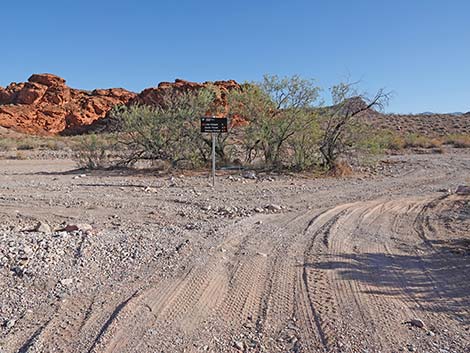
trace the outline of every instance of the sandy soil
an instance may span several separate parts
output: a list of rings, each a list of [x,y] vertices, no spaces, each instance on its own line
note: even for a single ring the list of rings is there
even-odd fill
[[[260,176],[255,180],[236,175],[220,177],[215,189],[211,188],[205,176],[185,176],[125,175],[118,172],[83,174],[69,160],[2,160],[0,174],[0,322],[0,352],[397,352],[404,351],[470,353],[470,197],[447,192],[470,182],[470,152],[463,150],[440,155],[412,155],[387,157],[376,175],[360,175],[345,179],[313,179],[297,176]],[[78,225],[76,230],[63,230],[68,225]],[[42,231],[36,229],[37,222],[43,222]]]

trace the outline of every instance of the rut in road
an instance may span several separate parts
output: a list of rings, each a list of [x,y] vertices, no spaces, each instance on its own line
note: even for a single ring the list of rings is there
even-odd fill
[[[444,198],[407,198],[391,201],[380,200],[345,204],[327,210],[290,213],[267,218],[262,226],[248,220],[242,232],[235,232],[201,263],[187,270],[183,276],[149,284],[116,308],[88,347],[88,352],[152,352],[157,350],[231,352],[234,340],[241,341],[247,352],[354,352],[363,350],[389,352],[394,347],[403,347],[414,335],[402,324],[411,318],[420,317],[428,324],[458,330],[460,323],[455,316],[469,320],[470,273],[464,270],[469,265],[461,258],[444,255],[430,245],[436,236],[429,213],[436,212]],[[73,341],[71,331],[84,325],[81,314],[70,321],[66,338]],[[51,324],[39,334],[38,340],[49,339],[57,327]],[[422,349],[433,349],[423,339]],[[463,351],[469,347],[459,346]]]

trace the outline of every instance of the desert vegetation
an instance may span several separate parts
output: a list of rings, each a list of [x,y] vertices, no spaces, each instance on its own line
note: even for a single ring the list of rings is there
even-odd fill
[[[199,132],[199,117],[206,115],[227,116],[231,122],[228,133],[217,135],[216,153],[220,162],[226,165],[241,164],[247,167],[271,170],[295,170],[300,171],[316,169],[329,171],[337,168],[339,162],[343,165],[348,164],[349,156],[354,153],[364,155],[377,153],[387,147],[377,134],[368,130],[366,126],[358,120],[361,112],[373,108],[382,108],[390,95],[381,90],[371,99],[357,91],[355,84],[342,83],[330,88],[333,106],[325,107],[320,94],[322,90],[314,81],[297,76],[283,77],[266,75],[261,82],[244,84],[224,94],[224,104],[214,104],[221,95],[216,86],[210,86],[194,91],[183,92],[177,91],[166,93],[158,105],[139,104],[115,107],[110,115],[114,129],[115,144],[99,143],[96,136],[86,137],[77,146],[77,161],[81,167],[94,168],[109,166],[129,166],[142,159],[164,161],[172,167],[192,168],[204,166],[210,159],[210,136]],[[111,153],[118,150],[119,154]]]

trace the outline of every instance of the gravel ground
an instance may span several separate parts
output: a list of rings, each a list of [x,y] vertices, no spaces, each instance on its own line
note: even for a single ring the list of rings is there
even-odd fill
[[[249,173],[219,173],[216,187],[212,189],[206,174],[162,176],[155,173],[91,172],[76,171],[71,160],[57,158],[1,161],[0,181],[0,352],[178,352],[182,351],[355,352],[435,351],[440,353],[469,351],[469,292],[460,293],[459,326],[448,318],[455,306],[440,303],[435,312],[443,321],[436,321],[436,325],[447,325],[453,334],[441,333],[435,345],[421,343],[428,338],[429,330],[411,337],[406,327],[377,324],[374,317],[352,323],[363,325],[367,337],[397,335],[393,340],[360,338],[361,333],[350,329],[346,322],[324,319],[347,312],[347,303],[358,300],[375,307],[374,311],[351,311],[350,315],[366,316],[398,308],[410,315],[420,313],[413,306],[423,307],[418,295],[415,303],[369,301],[322,282],[321,272],[304,272],[304,281],[297,282],[295,268],[326,251],[313,241],[319,233],[301,232],[310,223],[323,231],[326,223],[313,221],[323,212],[334,210],[326,221],[335,223],[337,238],[356,232],[353,225],[366,229],[358,238],[367,232],[363,218],[348,218],[336,223],[342,216],[335,212],[375,212],[373,208],[382,206],[409,220],[406,226],[411,229],[419,215],[398,207],[403,203],[417,210],[430,209],[433,201],[470,182],[470,154],[465,150],[450,150],[445,154],[413,154],[384,157],[376,168],[366,168],[349,178],[311,178],[306,175],[253,175]],[[446,240],[461,239],[459,269],[470,266],[465,246],[468,214],[460,212],[466,201],[461,198],[444,207],[447,219],[463,221],[456,228],[441,226],[445,223],[436,212],[428,216],[450,236],[434,247],[447,247]],[[391,256],[399,256],[384,239],[381,248],[337,247],[335,254],[359,251],[365,253],[390,251]],[[276,304],[276,294],[288,290],[275,284],[278,277],[292,279],[283,304]],[[439,241],[428,235],[428,240],[421,238],[400,240],[409,247],[417,241]],[[376,215],[383,225],[392,223],[390,213]],[[336,298],[328,299],[320,288],[336,293]],[[322,307],[337,314],[322,314]],[[351,223],[341,232],[342,223]],[[284,256],[293,262],[282,263]],[[281,273],[280,267],[293,270]]]

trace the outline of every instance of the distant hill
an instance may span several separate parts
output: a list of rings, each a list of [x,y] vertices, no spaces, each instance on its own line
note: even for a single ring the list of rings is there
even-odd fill
[[[453,113],[439,114],[426,112],[418,114],[385,114],[372,110],[370,110],[362,114],[361,118],[367,123],[377,128],[405,133],[411,133],[429,136],[443,136],[451,134],[470,134],[470,112],[464,113]]]

